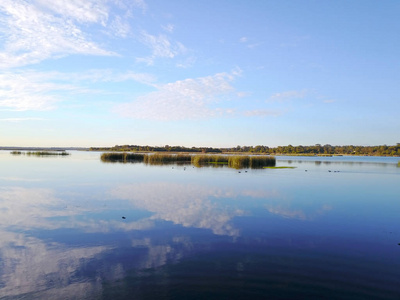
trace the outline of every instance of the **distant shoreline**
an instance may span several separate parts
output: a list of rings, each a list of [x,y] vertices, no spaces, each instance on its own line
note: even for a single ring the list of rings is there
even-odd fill
[[[111,147],[18,147],[14,146],[0,147],[0,150],[11,151],[65,151],[69,150],[82,151],[113,152],[132,152],[149,153],[153,152],[170,153],[197,153],[220,154],[264,155],[297,156],[316,156],[320,157],[343,156],[367,156],[400,157],[400,142],[396,145],[388,146],[387,145],[371,146],[357,146],[351,145],[341,146],[323,145],[317,144],[313,146],[294,146],[290,145],[286,146],[271,147],[265,146],[240,146],[229,148],[195,147],[190,148],[181,146],[150,146],[128,145],[118,145]]]

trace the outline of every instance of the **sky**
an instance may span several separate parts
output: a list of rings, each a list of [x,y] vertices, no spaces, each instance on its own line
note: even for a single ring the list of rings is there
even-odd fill
[[[264,145],[272,147],[280,145],[395,145],[400,139],[400,0],[304,1],[266,0],[1,0],[0,5],[0,146],[71,146],[80,147],[125,145],[234,147]]]

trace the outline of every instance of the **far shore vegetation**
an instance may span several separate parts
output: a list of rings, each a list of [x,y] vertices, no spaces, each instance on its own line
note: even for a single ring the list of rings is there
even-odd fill
[[[131,162],[143,162],[150,165],[175,164],[191,164],[197,167],[210,166],[221,166],[226,165],[229,167],[237,169],[246,168],[253,168],[274,167],[276,164],[276,160],[274,156],[260,155],[256,156],[242,155],[231,155],[209,154],[181,154],[159,153],[146,154],[130,153],[123,153],[114,152],[110,153],[103,153],[100,159],[104,162],[120,162],[124,163]]]
[[[66,156],[70,155],[70,153],[63,151],[49,152],[51,151],[33,151],[35,152],[30,151],[26,152],[16,151],[11,151],[13,152],[9,152],[13,155],[19,155],[38,156]]]
[[[322,156],[345,155],[378,156],[400,156],[400,142],[396,145],[390,146],[385,145],[375,146],[356,146],[352,145],[342,146],[333,146],[328,144],[324,145],[317,144],[312,146],[294,146],[290,145],[286,146],[270,147],[261,145],[255,146],[240,146],[228,148],[196,147],[171,146],[167,145],[163,147],[131,145],[117,145],[113,147],[93,147],[89,148],[90,151],[135,152],[153,152],[186,153],[236,154],[261,155],[277,155]]]

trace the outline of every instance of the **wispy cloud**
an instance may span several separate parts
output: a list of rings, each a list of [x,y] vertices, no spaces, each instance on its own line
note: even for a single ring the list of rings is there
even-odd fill
[[[246,47],[252,49],[257,47],[261,44],[259,43],[253,43],[255,42],[250,43],[250,41],[248,37],[244,36],[239,39],[239,42],[246,45]]]
[[[302,90],[297,90],[281,92],[273,94],[270,98],[267,99],[267,102],[282,102],[294,99],[300,99],[305,97],[311,93],[311,91],[304,89]]]
[[[59,73],[57,77],[67,80],[71,80],[77,82],[83,81],[98,82],[113,82],[134,81],[148,85],[154,85],[157,79],[154,75],[147,73],[138,73],[130,71],[124,72],[116,72],[111,69],[94,69],[81,73]]]
[[[45,119],[41,118],[37,118],[30,117],[26,118],[6,118],[0,119],[1,122],[11,122],[15,123],[16,122],[33,121],[41,121]]]
[[[0,32],[3,36],[4,41],[3,48],[0,53],[0,68],[5,68],[21,66],[37,63],[48,58],[64,56],[70,54],[113,55],[114,53],[104,49],[91,40],[84,33],[78,26],[79,23],[98,23],[104,25],[108,17],[106,9],[103,5],[97,3],[98,1],[54,1],[38,0],[37,4],[31,1],[19,0],[5,0],[0,2]]]
[[[211,76],[194,79],[187,79],[162,85],[156,85],[156,91],[138,98],[133,102],[120,105],[116,108],[116,112],[126,117],[142,119],[167,120],[200,119],[228,113],[223,108],[214,107],[221,99],[225,95],[234,91],[234,88],[230,84],[240,72],[234,71],[230,73],[219,73]]]
[[[149,74],[144,73],[124,72],[115,72],[109,69],[103,70],[98,69],[80,73],[42,72],[29,71],[7,72],[0,74],[0,110],[25,111],[31,110],[42,111],[54,109],[58,102],[66,100],[71,94],[102,93],[102,90],[97,90],[86,88],[87,83],[108,82],[116,82],[133,81],[148,85],[154,85],[156,78]],[[2,120],[13,121],[21,121],[26,119],[20,118],[10,118]]]
[[[163,26],[162,25],[162,29],[166,31],[167,32],[172,33],[174,31],[175,27],[173,24],[168,24]]]
[[[184,54],[187,50],[185,46],[179,42],[175,42],[171,41],[169,37],[165,35],[161,34],[157,36],[156,35],[152,35],[146,32],[147,31],[142,31],[141,36],[141,42],[150,48],[152,53],[149,57],[137,58],[137,61],[146,63],[149,65],[153,65],[156,58],[173,58],[180,54]]]
[[[108,17],[108,10],[105,1],[88,0],[84,1],[76,0],[36,0],[35,2],[39,4],[43,8],[51,10],[57,14],[67,18],[73,19],[79,22],[84,23],[100,23],[105,27]]]
[[[282,112],[270,110],[264,109],[257,109],[255,110],[249,110],[244,112],[244,116],[251,117],[256,116],[261,117],[274,116],[278,116],[282,114]]]
[[[78,88],[70,84],[55,82],[53,77],[54,73],[42,73],[27,71],[29,72],[9,73],[0,74],[0,109],[6,109],[18,111],[34,110],[38,110],[40,111],[53,109],[56,102],[61,100],[60,96],[55,95],[55,92],[64,91],[71,91],[78,90]]]

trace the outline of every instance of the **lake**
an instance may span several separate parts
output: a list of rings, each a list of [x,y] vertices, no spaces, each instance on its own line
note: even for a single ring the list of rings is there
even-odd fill
[[[63,157],[38,157],[23,155],[11,155],[9,151],[0,151],[0,299],[400,299],[400,167],[396,167],[400,158],[372,157],[277,157],[277,165],[295,168],[237,170],[223,166],[197,168],[190,165],[151,166],[141,163],[104,163],[100,161],[100,153],[70,151],[71,155]]]

